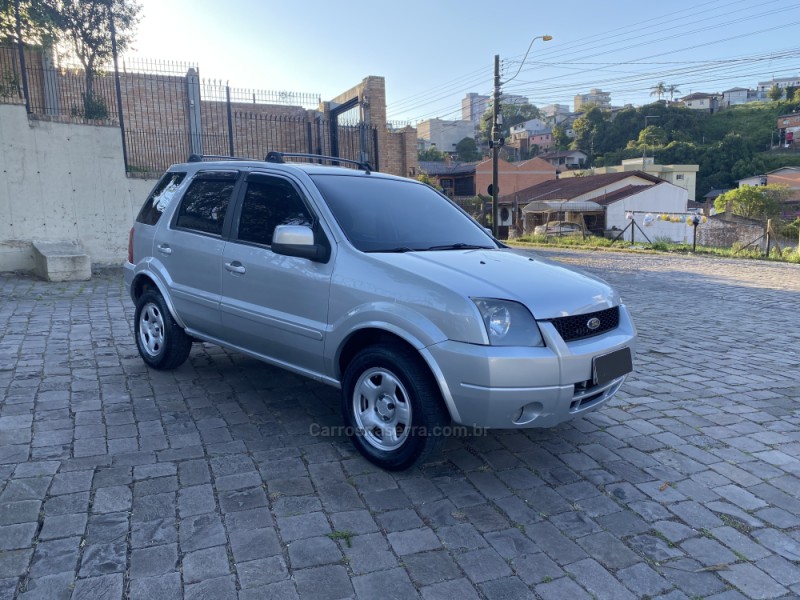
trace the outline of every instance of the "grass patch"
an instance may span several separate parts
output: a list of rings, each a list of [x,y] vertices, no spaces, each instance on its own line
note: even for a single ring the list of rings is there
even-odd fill
[[[335,541],[340,540],[344,540],[347,546],[348,547],[352,547],[352,541],[353,533],[349,531],[335,531],[326,535],[330,538]]]
[[[612,240],[596,236],[588,236],[584,239],[580,236],[549,237],[543,236],[525,236],[509,241],[509,245],[534,246],[557,248],[612,249],[619,251],[646,251],[683,254],[690,254],[731,258],[743,258],[800,264],[800,251],[796,248],[787,248],[780,252],[773,247],[768,257],[760,249],[750,247],[746,248],[736,245],[730,248],[708,247],[699,245],[693,250],[691,244],[670,242],[662,239],[658,239],[649,244],[637,242],[632,248],[628,242],[618,241],[612,245]]]

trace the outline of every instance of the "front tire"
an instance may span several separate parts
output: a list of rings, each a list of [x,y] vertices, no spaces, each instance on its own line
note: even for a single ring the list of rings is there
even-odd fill
[[[175,321],[167,308],[163,298],[158,291],[148,290],[141,295],[137,301],[134,322],[135,337],[138,350],[142,358],[147,365],[158,370],[172,370],[183,364],[189,355],[192,343],[191,339]]]
[[[450,420],[439,391],[427,366],[414,351],[398,346],[372,346],[360,351],[347,366],[343,379],[342,394],[342,410],[345,423],[351,431],[350,440],[365,458],[384,469],[394,471],[407,469],[417,462],[424,460],[438,450],[444,439],[444,429]]]

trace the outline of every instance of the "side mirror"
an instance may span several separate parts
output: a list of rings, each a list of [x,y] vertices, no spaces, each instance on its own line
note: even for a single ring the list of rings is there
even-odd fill
[[[303,225],[282,225],[276,227],[273,234],[271,249],[275,254],[305,258],[317,262],[326,262],[330,255],[330,249],[325,245],[316,243],[313,228]]]

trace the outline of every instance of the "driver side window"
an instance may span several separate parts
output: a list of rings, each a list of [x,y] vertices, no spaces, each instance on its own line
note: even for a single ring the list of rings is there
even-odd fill
[[[271,245],[274,231],[278,225],[311,225],[313,220],[300,195],[288,181],[275,177],[259,175],[251,175],[248,179],[236,236],[238,240],[267,246]]]

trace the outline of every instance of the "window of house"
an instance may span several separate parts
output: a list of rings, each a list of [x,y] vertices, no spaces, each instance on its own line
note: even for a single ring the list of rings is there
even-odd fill
[[[198,174],[192,182],[184,195],[180,205],[174,227],[192,230],[216,236],[221,235],[225,217],[237,176],[237,172],[210,172]]]
[[[312,217],[296,189],[286,180],[276,177],[257,175],[251,175],[248,179],[236,236],[238,240],[267,246],[271,245],[274,231],[278,225],[312,225]]]
[[[676,180],[683,180],[684,178],[684,174],[676,174]]]
[[[453,186],[453,180],[451,179],[442,179],[441,182],[442,187],[446,189],[454,187]]]

